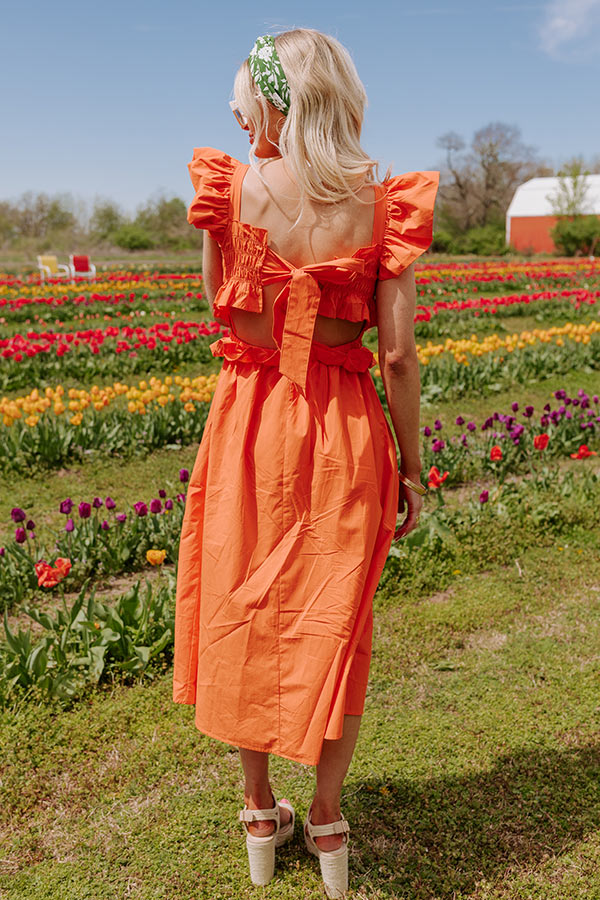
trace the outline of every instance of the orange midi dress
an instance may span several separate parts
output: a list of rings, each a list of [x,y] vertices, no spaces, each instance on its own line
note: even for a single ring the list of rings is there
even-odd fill
[[[215,316],[231,324],[230,308],[261,312],[263,284],[281,285],[273,309],[274,349],[254,346],[232,335],[215,341],[210,350],[224,361],[189,484],[180,543],[176,600],[174,702],[195,705],[195,723],[202,732],[232,745],[272,753],[309,765],[319,761],[323,740],[341,738],[344,714],[362,714],[371,656],[372,602],[396,526],[398,495],[397,459],[394,441],[369,371],[375,360],[360,339],[333,348],[312,340],[316,314],[365,323],[363,331],[376,323],[375,290],[377,280],[396,276],[430,246],[438,172],[417,172],[393,177],[377,187],[372,243],[348,257],[296,268],[270,248],[268,231],[239,221],[241,186],[248,166],[213,148],[199,148],[189,167],[196,193],[187,217],[196,227],[206,229],[221,247],[225,277],[214,303]]]

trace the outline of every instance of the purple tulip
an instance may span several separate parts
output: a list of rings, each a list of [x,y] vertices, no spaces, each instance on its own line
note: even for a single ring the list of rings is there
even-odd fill
[[[599,399],[598,395],[593,395],[592,399],[595,404],[597,404],[599,403]]]
[[[468,445],[467,436],[464,432],[461,436],[461,442],[466,448]]]
[[[20,508],[12,508],[11,513],[11,517],[14,523],[18,523],[24,521],[26,518],[26,514],[24,510]]]
[[[137,515],[140,517],[146,516],[148,512],[148,507],[144,502],[140,501],[133,505]]]
[[[100,527],[101,527],[102,530],[109,530],[109,524],[107,520],[103,520]]]
[[[126,521],[127,517],[125,513],[120,513],[116,515],[116,519],[119,523],[123,523]]]
[[[467,429],[472,432],[476,430],[476,424],[473,422],[471,421],[467,423]]]
[[[74,531],[74,519],[70,518],[66,520],[65,531],[70,532]]]
[[[573,415],[572,411],[571,410],[567,410],[565,414],[565,418],[570,419],[572,419]]]
[[[99,509],[103,505],[103,501],[99,497],[95,497],[92,504],[95,509]]]
[[[543,408],[546,412],[550,412],[551,408],[550,404],[548,403],[546,403]]]
[[[571,398],[570,398],[567,396],[564,401],[566,406],[569,406],[572,402]]]
[[[572,400],[572,404],[575,408],[576,407],[578,406],[580,402],[579,399],[575,398]]]
[[[84,519],[90,517],[91,513],[91,504],[86,502],[80,502],[78,509],[80,518]]]
[[[523,412],[523,415],[529,418],[530,417],[532,416],[534,411],[534,407],[530,405],[528,405]]]
[[[434,426],[435,430],[441,430],[443,426],[442,427],[442,422],[438,419],[436,419],[434,423]]]
[[[180,493],[176,495],[176,498],[179,502],[184,503],[185,503],[186,499],[186,495],[184,493]]]
[[[165,497],[166,499],[166,491],[163,489],[159,489],[158,493],[160,498],[164,499]]]
[[[182,483],[186,483],[189,479],[189,472],[186,468],[182,468],[179,473],[179,479]]]
[[[423,432],[426,437],[430,437],[432,433],[431,429],[429,426],[425,426],[423,430]]]
[[[73,500],[69,497],[61,501],[59,509],[60,513],[67,515],[69,515],[73,507]]]
[[[464,419],[463,417],[459,415],[459,416],[456,417],[455,422],[456,425],[461,426],[463,425],[465,420]]]
[[[29,519],[26,524],[27,531],[28,530],[33,531],[35,528],[35,524],[33,520]]]
[[[479,498],[479,502],[482,504],[488,502],[489,497],[489,493],[487,490],[484,490],[480,493]]]
[[[109,496],[107,496],[105,500],[105,503],[106,509],[113,509],[117,506],[116,505],[115,501]]]
[[[27,538],[27,534],[24,528],[19,527],[15,529],[15,539],[17,543],[24,543]]]
[[[436,453],[442,451],[445,447],[445,441],[441,439],[435,439],[432,444],[432,452]]]
[[[582,398],[586,396],[585,391],[581,388],[579,388],[577,393],[580,398]]]
[[[554,395],[556,399],[565,399],[566,397],[566,392],[563,388],[554,392]]]
[[[165,500],[165,509],[167,510],[171,510],[173,507],[173,500],[169,498],[170,499]]]
[[[162,510],[162,504],[160,499],[155,498],[150,501],[150,512],[154,514],[160,513]]]
[[[519,408],[519,404],[516,401],[511,404],[511,408],[513,412],[517,412]]]
[[[3,557],[5,554],[5,547],[0,547],[0,557]]]
[[[540,420],[540,423],[542,427],[547,427],[550,422],[550,417],[546,415],[543,415]]]

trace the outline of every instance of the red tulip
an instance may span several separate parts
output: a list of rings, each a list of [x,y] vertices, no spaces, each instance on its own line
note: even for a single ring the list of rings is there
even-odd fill
[[[428,477],[428,487],[432,489],[439,489],[449,474],[448,470],[442,474],[436,466],[431,466]]]
[[[570,453],[571,458],[578,459],[583,459],[598,454],[594,451],[591,451],[586,444],[582,444],[576,453]]]

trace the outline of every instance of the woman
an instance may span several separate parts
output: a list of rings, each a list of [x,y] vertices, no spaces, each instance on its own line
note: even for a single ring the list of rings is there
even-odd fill
[[[205,230],[203,268],[207,294],[214,317],[230,326],[231,336],[212,344],[213,355],[225,358],[189,486],[179,555],[174,686],[174,701],[196,705],[196,725],[202,732],[239,747],[245,778],[244,822],[252,882],[265,885],[273,875],[275,849],[293,836],[294,812],[288,801],[276,802],[268,778],[269,752],[316,767],[316,793],[304,824],[307,848],[319,858],[327,895],[337,898],[347,887],[348,825],[340,810],[340,790],[353,753],[363,710],[371,652],[372,600],[393,538],[399,539],[415,528],[422,502],[419,449],[419,376],[413,329],[415,302],[413,262],[429,245],[438,172],[412,173],[377,183],[376,164],[359,145],[366,95],[348,53],[335,39],[306,28],[259,38],[235,78],[233,112],[251,140],[250,166],[212,148],[197,149],[189,168],[196,192],[188,221]],[[374,357],[361,341],[364,330],[378,325],[379,363],[400,455],[400,473],[394,441],[369,373]],[[407,515],[398,529],[395,523],[406,502]]]

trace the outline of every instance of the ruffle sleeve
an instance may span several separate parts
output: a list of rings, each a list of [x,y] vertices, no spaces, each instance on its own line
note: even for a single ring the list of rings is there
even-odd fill
[[[188,209],[188,222],[200,229],[206,229],[215,240],[222,243],[229,219],[231,182],[235,168],[239,165],[238,161],[221,151],[208,147],[194,149],[192,161],[187,165],[196,194]]]
[[[439,171],[421,171],[407,173],[391,178],[383,183],[386,190],[386,218],[380,262],[379,279],[383,280],[398,276],[406,268],[428,249],[432,241],[434,205],[439,182]]]

